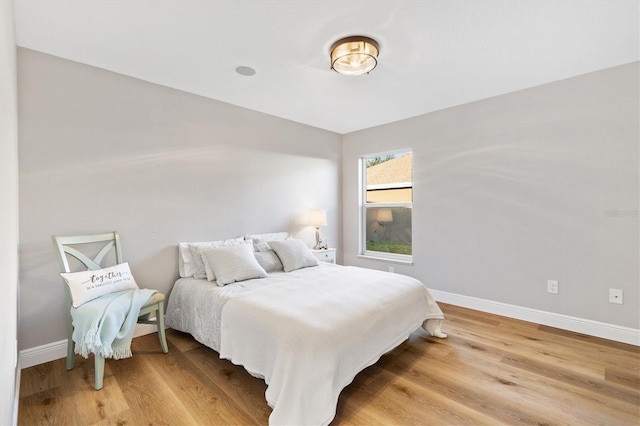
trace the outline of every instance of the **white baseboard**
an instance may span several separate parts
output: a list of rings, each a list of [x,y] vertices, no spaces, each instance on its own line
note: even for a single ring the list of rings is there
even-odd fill
[[[472,297],[430,289],[430,292],[436,301],[503,316],[566,330],[633,345],[640,346],[640,330],[616,325],[549,312]]]
[[[20,351],[20,361],[22,368],[26,368],[62,358],[65,358],[67,353],[67,339],[62,340],[31,348],[25,349]]]
[[[20,351],[19,361],[22,368],[26,368],[62,358],[65,358],[67,354],[67,339],[57,341],[36,347],[27,349]],[[150,324],[137,324],[133,337],[136,337],[157,332],[157,326]]]
[[[149,334],[156,333],[158,329],[156,325],[150,324],[138,324],[134,333],[133,338]]]

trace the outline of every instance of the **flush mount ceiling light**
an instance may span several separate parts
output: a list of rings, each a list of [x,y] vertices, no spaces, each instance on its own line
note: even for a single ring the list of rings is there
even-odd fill
[[[334,43],[331,49],[331,68],[338,73],[346,75],[359,75],[368,73],[376,67],[379,50],[379,46],[377,42],[370,38],[362,36],[352,36],[341,39]]]

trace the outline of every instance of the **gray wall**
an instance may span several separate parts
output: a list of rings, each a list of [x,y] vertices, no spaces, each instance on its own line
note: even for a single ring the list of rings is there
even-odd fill
[[[177,242],[225,239],[248,233],[288,231],[312,245],[315,230],[304,225],[307,208],[327,208],[329,225],[320,231],[333,247],[341,241],[341,136],[337,134],[32,51],[18,49],[19,83],[20,244],[21,306],[19,339],[21,348],[30,348],[66,338],[64,292],[49,236],[119,230],[125,255],[139,284],[168,293],[177,277]]]
[[[638,63],[633,63],[345,135],[343,139],[344,222],[343,247],[344,263],[386,270],[390,264],[358,258],[358,188],[357,161],[361,155],[411,147],[414,157],[413,266],[395,266],[395,271],[420,278],[433,289],[633,328],[640,328],[638,248],[639,166],[639,120]],[[624,305],[615,305],[608,302],[609,287],[624,289]],[[560,292],[556,295],[546,293],[547,279],[559,280]]]
[[[0,425],[13,424],[17,409],[14,405],[16,394],[16,353],[18,298],[18,150],[17,119],[16,46],[11,2],[1,1],[0,6],[0,175],[0,275],[2,295],[0,301],[0,359]]]
[[[117,229],[121,234],[126,256],[141,284],[168,292],[177,275],[176,244],[181,241],[211,240],[251,233],[287,230],[313,244],[313,229],[302,225],[307,208],[327,207],[330,225],[321,231],[331,246],[341,247],[345,263],[387,270],[388,263],[358,259],[357,160],[360,155],[410,147],[414,154],[414,266],[396,266],[396,271],[418,277],[434,289],[630,327],[639,328],[638,259],[638,64],[631,64],[493,98],[342,136],[21,48],[19,52],[20,210],[20,348],[29,348],[65,339],[64,294],[50,240],[51,234],[70,234]],[[625,290],[625,305],[608,304],[609,287]],[[560,280],[560,295],[546,294],[546,279]],[[3,138],[2,149],[10,149]]]

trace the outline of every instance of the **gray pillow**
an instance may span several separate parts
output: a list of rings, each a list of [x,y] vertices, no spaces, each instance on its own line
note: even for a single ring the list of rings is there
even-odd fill
[[[206,249],[201,252],[204,260],[211,268],[215,275],[217,286],[223,286],[234,282],[257,278],[266,278],[268,273],[259,265],[255,257],[252,245],[249,243],[216,248]]]
[[[208,242],[187,243],[187,247],[190,254],[189,259],[184,258],[184,264],[186,276],[194,276],[194,278],[203,279],[207,279],[212,282],[216,277],[211,275],[211,270],[207,271],[207,270],[201,255],[201,250],[206,249],[244,243],[243,237],[238,237],[232,239]]]
[[[283,271],[283,266],[280,260],[276,254],[272,249],[267,251],[258,252],[254,253],[254,254],[260,266],[267,272]]]
[[[285,272],[291,272],[291,271],[307,267],[318,266],[318,260],[308,247],[299,239],[288,239],[290,240],[278,241],[270,241],[269,244],[282,262]]]

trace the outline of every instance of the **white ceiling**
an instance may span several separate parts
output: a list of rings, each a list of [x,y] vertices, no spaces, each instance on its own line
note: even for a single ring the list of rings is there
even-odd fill
[[[134,77],[342,134],[509,92],[639,60],[639,4],[638,0],[520,1],[290,1],[94,0],[90,1],[16,0],[14,4],[17,45]],[[365,35],[378,40],[381,50],[378,67],[368,75],[353,77],[339,75],[329,69],[329,49],[334,41],[348,35]],[[242,65],[256,68],[257,74],[249,78],[236,73],[235,68]]]

